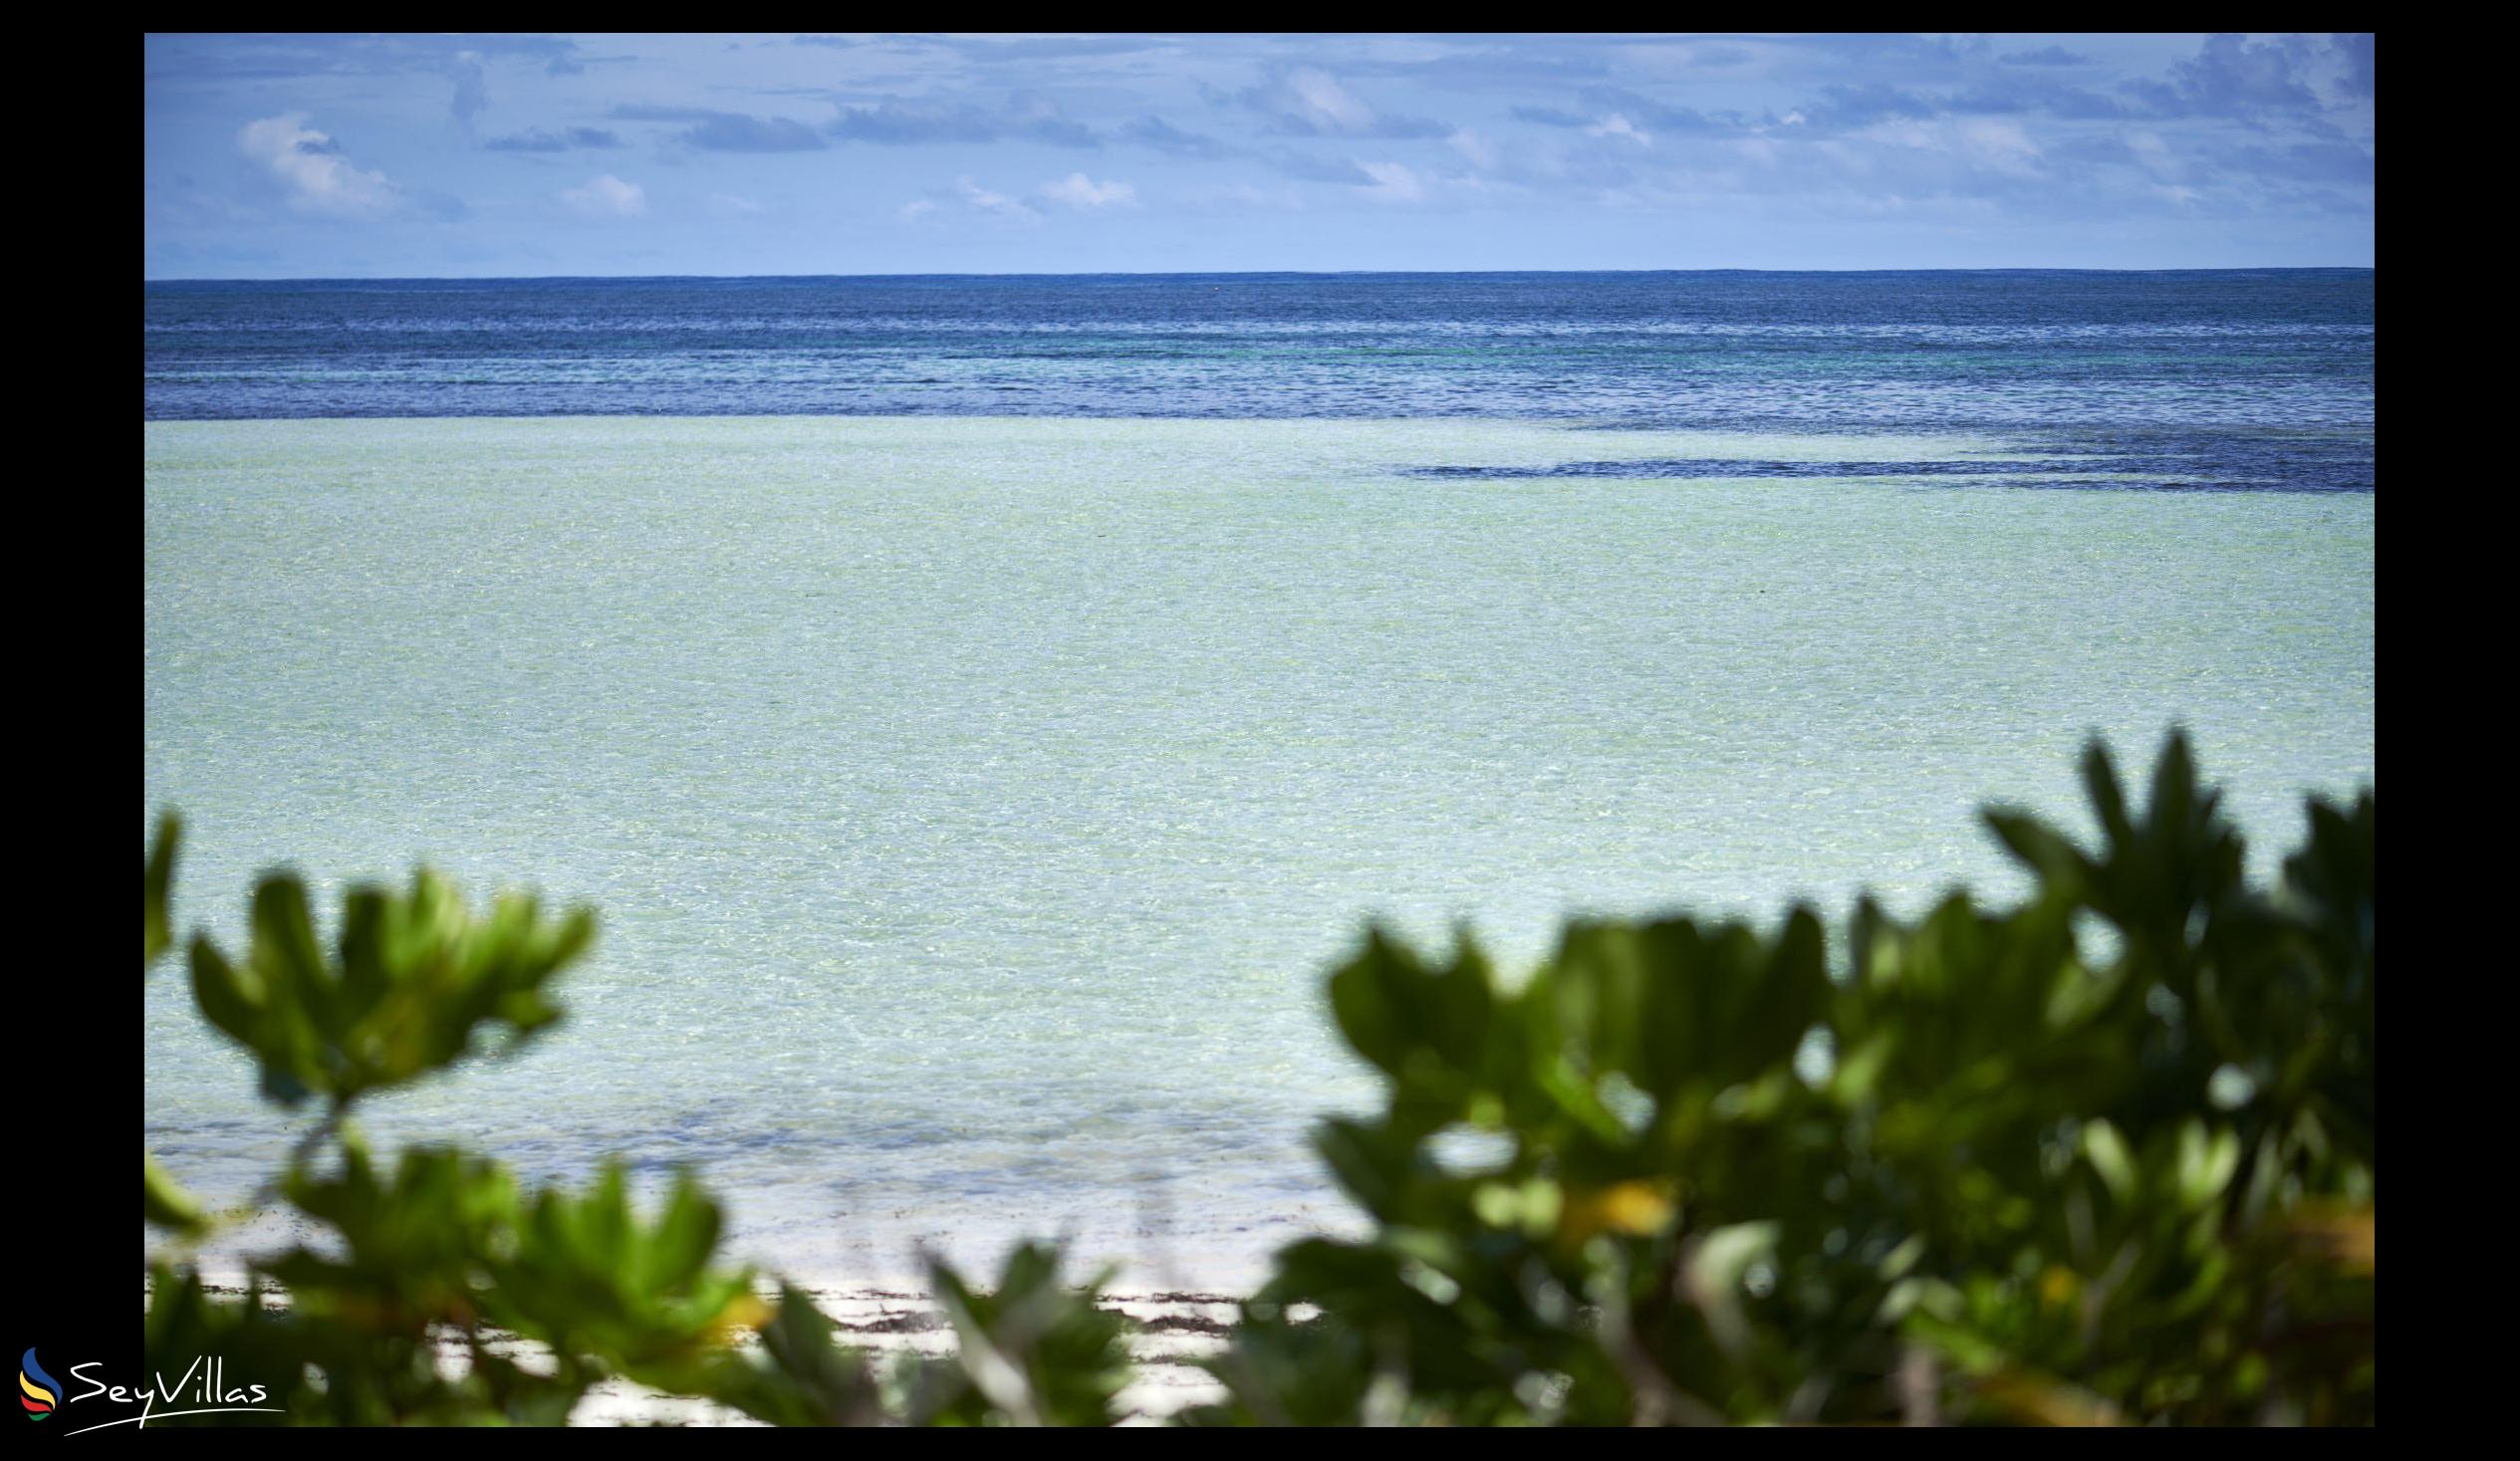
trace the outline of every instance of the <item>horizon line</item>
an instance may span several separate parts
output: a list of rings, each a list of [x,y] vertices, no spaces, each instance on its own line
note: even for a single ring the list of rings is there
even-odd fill
[[[143,276],[143,285],[200,284],[364,284],[616,281],[623,282],[802,280],[1299,278],[1553,275],[1639,275],[2103,274],[2324,273],[2345,272],[2376,273],[2376,264],[2116,267],[2015,265],[1811,269],[1771,269],[1736,267],[1644,269],[1328,269],[1034,271],[727,274],[632,274],[429,275]]]

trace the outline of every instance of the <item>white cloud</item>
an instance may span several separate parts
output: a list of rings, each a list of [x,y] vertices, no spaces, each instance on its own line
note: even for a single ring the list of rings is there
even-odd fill
[[[1885,123],[1864,133],[1900,145],[1941,153],[1964,166],[1986,172],[2027,179],[2044,176],[2042,148],[2017,122],[1985,119],[1938,119],[1931,122]]]
[[[1011,221],[1038,222],[1040,215],[1023,201],[983,188],[966,174],[956,179],[956,191],[973,207]]]
[[[938,204],[930,200],[920,199],[903,204],[899,210],[899,217],[903,223],[914,223],[935,211]]]
[[[1500,164],[1502,159],[1500,151],[1492,141],[1474,130],[1462,128],[1452,132],[1446,139],[1449,146],[1475,166],[1487,170],[1495,170]]]
[[[1961,123],[1961,132],[1966,146],[1980,162],[1997,170],[2022,175],[2037,174],[2043,150],[2019,122],[2005,120],[1977,119]]]
[[[1612,113],[1602,118],[1599,122],[1586,128],[1588,134],[1603,138],[1624,137],[1648,147],[1652,145],[1651,134],[1636,126],[1624,114]]]
[[[1983,119],[1903,119],[1875,124],[1858,135],[1883,143],[1950,156],[1967,165],[2012,176],[2033,177],[2041,175],[2042,150],[2017,122]]]
[[[300,211],[339,217],[378,217],[393,211],[403,202],[399,190],[380,172],[357,167],[344,156],[330,134],[309,127],[307,113],[291,113],[250,122],[239,131],[239,150],[268,169],[287,191],[289,204]]]
[[[1360,161],[1357,165],[1375,180],[1365,191],[1369,197],[1387,202],[1414,202],[1426,197],[1425,183],[1415,171],[1401,163]]]
[[[714,214],[727,217],[760,215],[768,211],[761,203],[741,196],[722,193],[711,193],[709,200],[710,211]]]
[[[1128,182],[1113,180],[1098,183],[1081,171],[1070,174],[1067,178],[1046,183],[1039,190],[1047,199],[1080,209],[1094,209],[1108,206],[1134,207],[1138,205],[1134,186]]]
[[[586,216],[627,218],[645,215],[647,206],[643,188],[608,172],[594,177],[582,186],[562,190],[558,196],[565,205]]]
[[[2173,179],[2183,175],[2184,170],[2179,159],[2165,140],[2156,132],[2144,129],[2137,129],[2127,133],[2125,139],[2129,148],[2146,170],[2155,178]]]
[[[1319,70],[1301,69],[1286,76],[1283,91],[1291,112],[1326,132],[1363,132],[1372,126],[1377,119],[1373,109],[1345,89],[1335,78]]]

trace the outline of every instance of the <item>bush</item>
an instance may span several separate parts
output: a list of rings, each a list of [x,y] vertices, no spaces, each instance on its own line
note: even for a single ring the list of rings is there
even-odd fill
[[[2137,818],[2097,744],[2084,767],[2103,841],[2096,853],[2025,815],[1988,812],[1991,829],[2037,878],[2020,906],[1989,912],[1958,892],[1912,923],[1862,901],[1834,949],[1818,915],[1798,907],[1772,928],[1678,918],[1570,924],[1554,957],[1518,987],[1502,982],[1469,936],[1431,956],[1375,929],[1328,989],[1340,1031],[1386,1084],[1379,1116],[1325,1121],[1317,1149],[1374,1226],[1361,1241],[1310,1239],[1285,1247],[1214,1369],[1229,1398],[1183,1417],[1193,1423],[2372,1422],[2375,1418],[2375,800],[2309,806],[2310,838],[2269,892],[2246,883],[2241,845],[2174,734]],[[1059,1250],[1023,1244],[986,1292],[934,1261],[928,1279],[957,1337],[953,1357],[880,1365],[844,1344],[805,1292],[716,1262],[720,1209],[689,1173],[643,1218],[614,1165],[585,1190],[526,1191],[494,1160],[426,1145],[380,1170],[349,1120],[355,1103],[473,1055],[510,1051],[561,1018],[548,991],[592,941],[593,918],[503,897],[482,917],[425,871],[404,895],[367,887],[348,894],[334,950],[319,946],[296,878],[263,879],[243,960],[192,940],[193,990],[210,1023],[255,1056],[267,1099],[322,1112],[270,1188],[334,1239],[259,1262],[245,1303],[215,1299],[188,1266],[153,1264],[149,1358],[221,1354],[242,1374],[277,1376],[290,1423],[556,1423],[608,1376],[714,1400],[774,1424],[1107,1424],[1127,1375],[1126,1323],[1058,1282]],[[176,826],[164,822],[145,862],[144,964],[165,950]],[[187,1244],[216,1224],[149,1159],[147,1220]]]
[[[1119,1320],[1057,1281],[1057,1249],[1020,1248],[992,1294],[979,1294],[940,1261],[928,1272],[962,1342],[957,1357],[879,1367],[834,1340],[834,1327],[802,1290],[782,1283],[770,1303],[759,1275],[715,1261],[721,1210],[690,1173],[681,1173],[652,1217],[635,1211],[623,1167],[610,1163],[586,1190],[526,1190],[497,1162],[450,1146],[418,1145],[380,1168],[350,1120],[356,1102],[473,1056],[509,1053],[562,1018],[549,988],[593,943],[593,915],[582,910],[551,919],[530,897],[501,897],[478,917],[447,882],[423,870],[405,894],[362,886],[346,895],[335,948],[320,945],[297,877],[269,875],[254,890],[250,948],[235,960],[202,935],[189,946],[195,998],[208,1022],[255,1057],[264,1097],[287,1108],[315,1104],[322,1113],[267,1189],[330,1236],[256,1262],[242,1304],[212,1295],[192,1266],[153,1262],[144,1345],[149,1366],[179,1373],[196,1355],[219,1354],[240,1375],[271,1379],[280,1414],[220,1414],[227,1424],[561,1424],[593,1385],[617,1377],[715,1401],[776,1424],[1106,1422],[1127,1358]],[[169,946],[167,903],[179,828],[163,819],[145,863],[144,966]],[[145,1160],[146,1220],[189,1244],[217,1225],[152,1159]],[[267,1306],[266,1284],[286,1290],[286,1308]]]
[[[1325,1122],[1316,1144],[1340,1183],[1375,1222],[1371,1237],[1290,1245],[1215,1371],[1232,1397],[1190,1418],[1205,1423],[2118,1422],[2370,1422],[2374,1420],[2374,800],[2310,807],[2310,838],[2270,896],[2243,880],[2242,845],[2173,734],[2140,818],[2130,812],[2105,749],[2089,751],[2084,772],[2104,843],[2095,854],[2027,816],[1991,811],[1988,825],[2039,880],[2028,902],[1992,913],[1958,892],[1912,924],[1861,903],[1834,972],[1820,919],[1799,907],[1771,929],[1678,919],[1571,924],[1555,956],[1517,990],[1502,987],[1472,939],[1428,957],[1377,931],[1330,982],[1339,1029],[1386,1083],[1379,1117]]]

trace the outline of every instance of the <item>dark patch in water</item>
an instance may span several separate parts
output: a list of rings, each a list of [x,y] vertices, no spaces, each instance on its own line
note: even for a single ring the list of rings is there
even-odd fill
[[[1905,461],[1669,458],[1568,461],[1546,465],[1426,465],[1401,468],[1399,475],[1435,479],[1675,478],[1757,480],[1808,480],[1858,477],[1972,478],[2003,486],[2055,489],[2211,492],[2368,493],[2376,490],[2374,443],[2369,436],[2307,434],[2102,431],[2061,439],[2020,442],[2003,448],[2009,453],[2059,458],[2043,462],[1958,458]]]
[[[1672,458],[1566,462],[1543,466],[1425,466],[1404,469],[1402,475],[1437,478],[1560,478],[1579,477],[1649,478],[1653,477],[1792,478],[1897,475],[2018,475],[2038,468],[2027,464],[1946,460],[1894,462],[1841,461],[1806,461]]]

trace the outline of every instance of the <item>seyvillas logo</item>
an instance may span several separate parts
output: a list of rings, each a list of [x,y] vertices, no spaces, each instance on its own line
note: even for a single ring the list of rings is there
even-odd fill
[[[216,1356],[199,1356],[171,1380],[160,1370],[147,1385],[111,1384],[91,1373],[104,1367],[101,1360],[68,1365],[68,1372],[83,1388],[71,1394],[42,1367],[32,1346],[22,1356],[20,1380],[22,1404],[31,1421],[47,1420],[64,1406],[101,1398],[118,1405],[138,1407],[138,1413],[112,1419],[95,1419],[64,1432],[65,1436],[125,1425],[144,1428],[148,1422],[181,1416],[246,1411],[282,1412],[283,1407],[268,1404],[269,1391],[260,1383],[237,1385],[228,1378],[224,1360]],[[185,1408],[161,1410],[160,1405],[183,1404]],[[84,1411],[73,1420],[90,1420]]]
[[[22,1355],[20,1380],[22,1404],[31,1421],[41,1421],[49,1417],[61,1402],[61,1386],[43,1368],[37,1359],[35,1349],[31,1347]]]

